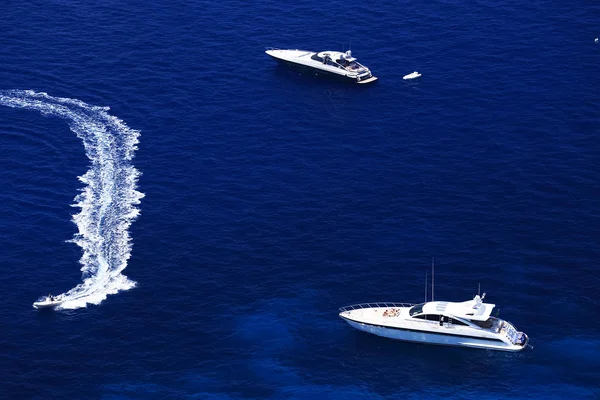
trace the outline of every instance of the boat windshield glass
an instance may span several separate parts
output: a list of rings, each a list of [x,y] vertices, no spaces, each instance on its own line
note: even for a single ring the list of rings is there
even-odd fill
[[[423,310],[424,303],[413,306],[413,307],[410,308],[409,313],[410,316],[412,316],[416,314],[421,314]]]
[[[493,324],[494,320],[494,319],[492,316],[485,321],[471,320],[469,321],[483,328],[491,328]]]

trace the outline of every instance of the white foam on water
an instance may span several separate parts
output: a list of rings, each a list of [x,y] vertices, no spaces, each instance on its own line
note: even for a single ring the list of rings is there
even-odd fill
[[[38,111],[47,116],[54,116],[67,120],[70,128],[83,142],[86,154],[91,163],[89,170],[78,178],[84,185],[74,200],[73,206],[81,211],[71,217],[79,230],[69,242],[75,243],[83,249],[83,255],[80,260],[83,282],[57,297],[64,301],[59,308],[72,309],[84,307],[88,304],[99,304],[109,295],[135,287],[136,283],[122,274],[131,255],[130,225],[139,216],[139,204],[144,194],[136,190],[140,172],[134,168],[131,162],[138,144],[140,132],[129,128],[124,122],[108,114],[109,107],[96,107],[75,99],[53,97],[43,92],[12,90],[0,92],[0,105]]]

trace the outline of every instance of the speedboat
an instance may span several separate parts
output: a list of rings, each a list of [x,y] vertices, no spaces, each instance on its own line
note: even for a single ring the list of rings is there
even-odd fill
[[[518,331],[514,325],[507,321],[490,315],[496,304],[482,303],[486,293],[481,296],[477,295],[471,300],[462,302],[432,301],[419,304],[389,303],[369,303],[352,305],[340,308],[339,316],[356,329],[376,335],[388,338],[411,342],[517,352],[522,350],[527,346],[529,338],[524,332]]]
[[[404,76],[403,79],[406,80],[414,79],[422,76],[421,75],[421,74],[416,71],[413,72]]]
[[[35,302],[33,303],[33,307],[37,309],[49,308],[53,308],[57,306],[58,306],[64,302],[64,300],[57,298],[59,297],[50,296],[50,295],[39,299]]]
[[[359,63],[352,55],[350,50],[345,52],[333,51],[328,51],[316,52],[301,50],[286,50],[282,49],[268,48],[265,53],[281,62],[311,68],[318,71],[332,74],[347,78],[362,84],[373,82],[377,80],[368,68]]]

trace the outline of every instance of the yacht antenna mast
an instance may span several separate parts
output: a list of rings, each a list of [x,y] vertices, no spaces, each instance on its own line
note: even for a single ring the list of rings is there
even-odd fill
[[[434,300],[434,259],[432,256],[432,303]]]
[[[426,269],[426,273],[425,288],[425,302],[427,302],[427,290],[428,284],[427,286],[428,282],[428,272]]]

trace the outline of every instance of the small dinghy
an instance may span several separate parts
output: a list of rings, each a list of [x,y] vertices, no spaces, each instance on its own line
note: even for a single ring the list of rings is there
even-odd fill
[[[48,308],[53,308],[63,303],[65,301],[50,295],[45,297],[44,297],[33,303],[33,307],[37,309]]]
[[[414,71],[414,72],[404,76],[403,79],[406,80],[414,79],[422,76],[421,75],[421,74],[416,71]]]

